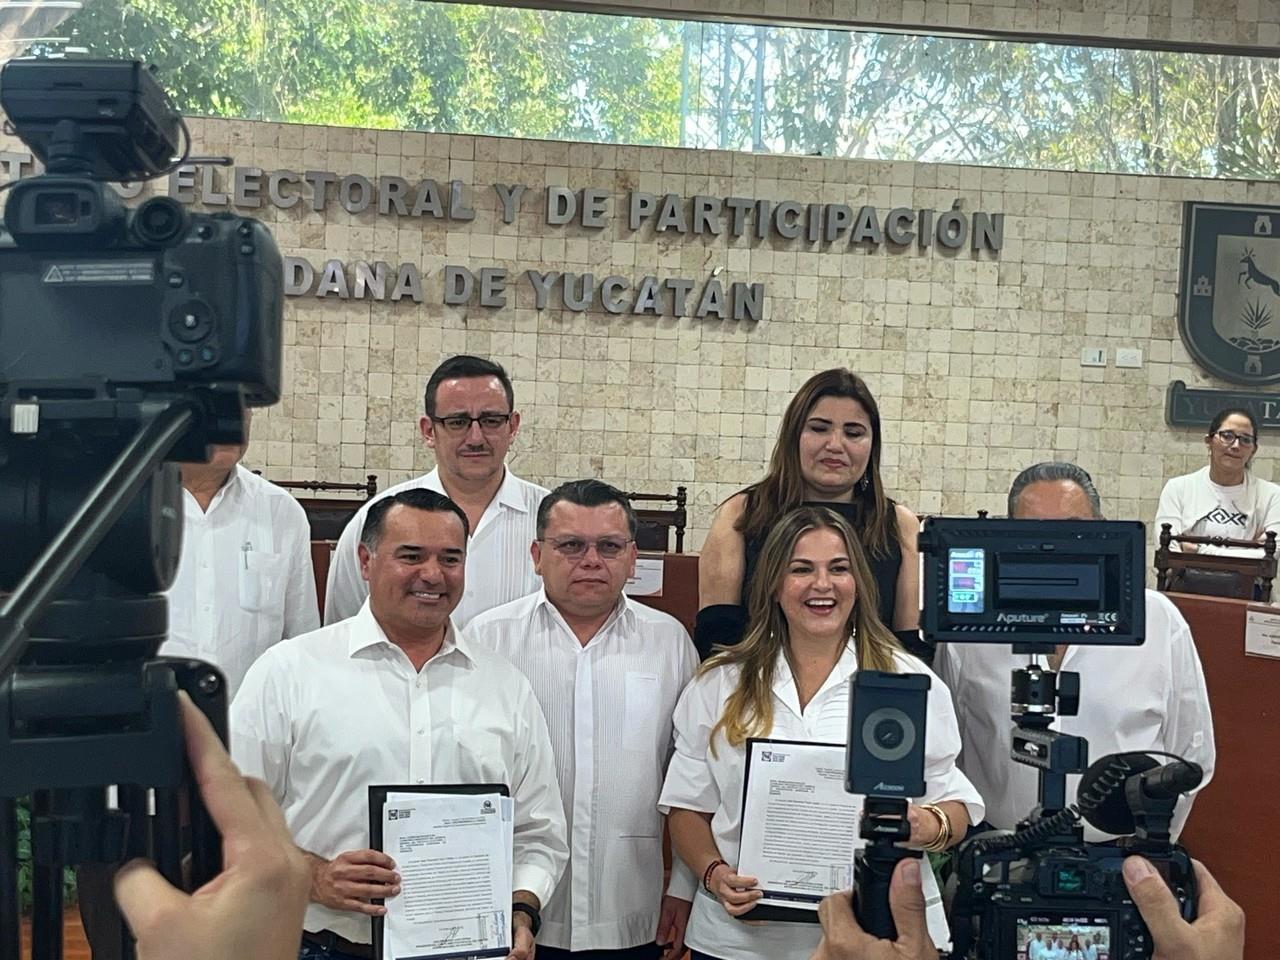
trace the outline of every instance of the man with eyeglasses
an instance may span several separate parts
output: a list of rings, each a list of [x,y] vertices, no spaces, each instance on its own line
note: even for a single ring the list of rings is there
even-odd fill
[[[1168,480],[1162,492],[1153,531],[1157,543],[1164,523],[1170,524],[1172,533],[1260,542],[1268,531],[1280,532],[1280,485],[1250,475],[1249,467],[1258,449],[1258,430],[1254,415],[1243,407],[1221,410],[1214,418],[1204,438],[1210,463],[1198,471]],[[1182,551],[1209,554],[1260,554],[1245,548],[1174,543]]]
[[[465,631],[467,638],[506,657],[528,677],[548,723],[569,830],[570,863],[544,911],[537,960],[675,960],[684,954],[683,935],[697,881],[677,858],[667,890],[663,883],[663,821],[656,806],[673,745],[672,716],[679,697],[699,661],[687,631],[674,618],[628,599],[622,591],[635,566],[637,518],[626,495],[602,481],[589,479],[561,484],[544,499],[538,511],[536,537],[530,550],[543,590],[478,616]]]
[[[441,363],[429,377],[424,393],[424,412],[418,427],[426,446],[435,452],[436,467],[429,473],[389,488],[381,497],[414,488],[427,488],[446,495],[465,510],[472,531],[467,553],[466,592],[454,614],[454,622],[462,627],[479,613],[537,590],[540,582],[528,557],[527,546],[535,534],[536,511],[547,489],[517,477],[505,466],[506,455],[521,426],[511,381],[503,367],[489,359],[460,354]],[[359,536],[369,504],[365,504],[347,525],[337,543],[328,575],[324,618],[327,625],[357,614],[369,591],[360,574],[357,553]]]

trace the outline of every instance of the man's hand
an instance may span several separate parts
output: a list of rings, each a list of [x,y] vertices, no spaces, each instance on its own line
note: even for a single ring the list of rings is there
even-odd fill
[[[536,949],[536,945],[532,930],[530,917],[522,913],[514,913],[512,926],[513,932],[512,949],[506,960],[534,960]]]
[[[179,699],[188,756],[203,800],[222,837],[224,869],[218,876],[189,896],[170,885],[149,861],[133,860],[115,875],[115,898],[136,939],[139,960],[224,960],[230,956],[250,960],[296,960],[306,901],[308,873],[304,857],[293,842],[277,804],[262,781],[241,776],[206,718],[182,692]]]
[[[684,937],[692,905],[689,901],[668,895],[662,897],[660,917],[656,935],[656,942],[664,948],[661,955],[661,960],[677,960],[685,954]]]
[[[387,908],[368,902],[374,898],[388,898],[400,893],[400,877],[395,871],[395,861],[385,853],[370,849],[345,851],[330,861],[314,856],[311,863],[310,901],[333,909],[361,913],[371,916],[384,916]]]
[[[1134,902],[1151,932],[1154,948],[1153,960],[1241,960],[1244,951],[1245,917],[1240,907],[1228,897],[1202,864],[1195,860],[1194,867],[1198,890],[1197,919],[1189,924],[1182,918],[1177,901],[1163,879],[1146,859],[1135,855],[1126,858],[1123,865],[1124,880]]]
[[[895,869],[890,883],[890,908],[898,934],[897,941],[879,940],[862,930],[853,914],[851,895],[847,892],[831,895],[823,900],[819,908],[819,916],[823,931],[823,938],[811,960],[937,960],[938,956],[927,929],[924,897],[921,885],[920,862],[916,857],[901,861]]]
[[[763,892],[758,889],[758,879],[754,877],[738,875],[726,864],[720,863],[712,873],[708,885],[710,890],[730,916],[738,917],[753,909],[757,901],[763,897]]]

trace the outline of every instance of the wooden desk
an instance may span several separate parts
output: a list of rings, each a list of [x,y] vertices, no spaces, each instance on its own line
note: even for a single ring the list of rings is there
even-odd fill
[[[1216,764],[1212,782],[1198,795],[1180,842],[1205,863],[1230,896],[1244,908],[1247,917],[1246,960],[1269,960],[1280,955],[1280,876],[1280,840],[1274,830],[1280,808],[1280,660],[1244,656],[1246,602],[1191,594],[1168,594],[1189,622],[1203,666],[1215,726]]]
[[[633,597],[636,601],[671,615],[681,622],[689,633],[693,634],[698,606],[698,555],[667,553],[663,555],[664,562],[662,594],[655,596]]]

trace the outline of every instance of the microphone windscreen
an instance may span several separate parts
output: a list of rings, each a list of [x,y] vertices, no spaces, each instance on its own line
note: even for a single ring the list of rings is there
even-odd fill
[[[1135,831],[1135,822],[1125,795],[1124,782],[1131,776],[1145,772],[1159,766],[1159,762],[1146,753],[1133,752],[1107,755],[1092,764],[1082,776],[1077,788],[1077,807],[1087,822],[1102,832],[1115,835],[1126,835]]]

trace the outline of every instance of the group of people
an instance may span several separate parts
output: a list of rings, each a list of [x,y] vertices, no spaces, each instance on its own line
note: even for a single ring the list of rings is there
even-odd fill
[[[626,495],[598,479],[567,482],[550,491],[512,475],[505,456],[521,425],[509,377],[491,360],[460,355],[442,363],[427,381],[420,430],[438,465],[429,474],[392,488],[363,507],[341,535],[330,570],[323,628],[318,623],[301,509],[237,463],[242,450],[216,451],[213,463],[183,470],[188,524],[210,530],[187,541],[173,594],[174,632],[165,652],[196,655],[222,667],[232,691],[231,756],[248,781],[233,775],[197,716],[185,716],[194,762],[217,766],[239,801],[221,808],[223,835],[257,831],[278,890],[290,890],[285,874],[306,881],[299,960],[362,960],[373,955],[370,921],[402,890],[395,860],[368,844],[367,788],[372,784],[505,783],[515,801],[512,960],[679,958],[688,946],[695,960],[789,960],[937,956],[925,928],[919,861],[901,863],[890,891],[900,940],[887,948],[858,929],[845,894],[822,904],[822,924],[741,922],[761,896],[756,878],[737,872],[747,740],[752,736],[843,743],[848,725],[847,681],[860,668],[929,675],[924,798],[909,807],[910,845],[940,852],[959,842],[974,824],[1010,829],[1035,805],[1035,776],[1009,760],[1008,674],[1027,661],[993,645],[928,648],[919,641],[918,519],[888,495],[880,475],[883,430],[874,397],[860,377],[839,368],[812,376],[788,405],[766,476],[719,507],[699,560],[700,610],[692,639],[678,621],[628,598],[623,589],[636,563],[637,518]],[[1213,729],[1202,671],[1186,621],[1163,595],[1147,591],[1147,643],[1131,651],[1062,645],[1046,660],[1082,674],[1080,715],[1059,719],[1059,729],[1088,737],[1095,753],[1163,750],[1214,769]],[[1014,479],[1008,499],[1013,518],[1100,519],[1101,499],[1088,474],[1070,463],[1031,466]],[[117,878],[117,893],[141,944],[170,937],[155,875],[136,865]],[[1125,871],[1138,903],[1165,910],[1168,892],[1139,857]],[[227,871],[255,890],[254,851],[228,842]],[[1207,439],[1211,451],[1240,452],[1244,429],[1228,418]],[[260,837],[279,826],[277,804],[297,857]],[[1228,900],[1212,922],[1234,935]],[[1190,937],[1174,910],[1165,938]],[[664,882],[664,823],[675,854]],[[1192,799],[1182,799],[1173,829],[1181,829]],[[235,560],[234,572],[219,569],[219,549]]]
[[[1024,953],[1025,960],[1109,960],[1110,952],[1105,944],[1096,944],[1092,935],[1085,935],[1083,944],[1077,934],[1060,931],[1053,932],[1047,939],[1042,931],[1038,931],[1027,941]]]

